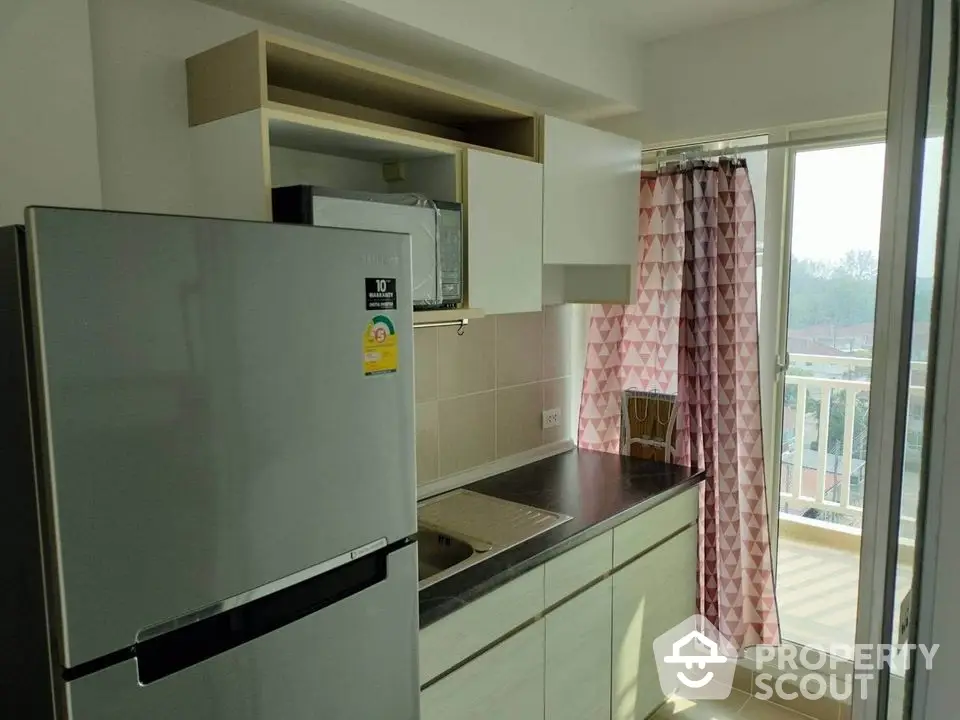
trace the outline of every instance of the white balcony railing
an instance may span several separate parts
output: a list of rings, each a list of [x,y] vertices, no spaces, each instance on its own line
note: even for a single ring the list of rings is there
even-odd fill
[[[834,524],[859,528],[862,521],[862,492],[865,479],[866,418],[870,387],[870,358],[792,354],[784,383],[784,418],[780,484],[781,516],[801,515]],[[904,488],[901,517],[900,537],[913,540],[915,533],[916,495],[918,491],[918,474],[925,386],[926,362],[912,362],[910,379],[907,455],[904,471]],[[793,415],[792,435],[788,426],[791,411]]]

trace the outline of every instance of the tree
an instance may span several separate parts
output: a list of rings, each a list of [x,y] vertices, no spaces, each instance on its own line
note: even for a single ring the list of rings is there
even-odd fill
[[[875,283],[877,275],[878,262],[878,258],[872,251],[863,249],[848,251],[841,260],[837,271],[855,280],[868,280]]]
[[[844,453],[844,435],[846,416],[846,390],[835,390],[830,393],[830,407],[828,415],[827,451],[831,454],[841,457]],[[869,400],[858,392],[854,405],[852,457],[859,459],[865,459]],[[807,398],[807,412],[820,419],[821,400],[817,398]],[[810,443],[811,449],[819,450],[819,436]]]
[[[869,250],[854,250],[849,252],[835,265],[794,257],[791,266],[789,305],[789,322],[791,328],[796,329],[820,325],[843,326],[872,323],[875,308],[877,263],[876,256]]]

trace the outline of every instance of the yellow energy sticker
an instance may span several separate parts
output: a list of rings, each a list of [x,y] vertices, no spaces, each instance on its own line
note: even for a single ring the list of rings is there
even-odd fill
[[[397,372],[397,337],[393,323],[387,316],[377,315],[367,324],[364,336],[364,374],[368,376]]]

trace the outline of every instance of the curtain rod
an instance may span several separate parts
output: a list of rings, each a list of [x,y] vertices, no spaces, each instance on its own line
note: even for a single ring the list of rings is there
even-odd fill
[[[692,147],[687,151],[682,151],[682,146],[678,146],[645,151],[643,155],[650,155],[648,163],[678,161],[722,156],[779,149],[788,149],[811,146],[840,144],[859,140],[872,139],[882,142],[885,138],[885,133],[874,130],[861,132],[775,142],[759,145],[750,145],[734,146],[718,149],[704,149],[700,147]]]

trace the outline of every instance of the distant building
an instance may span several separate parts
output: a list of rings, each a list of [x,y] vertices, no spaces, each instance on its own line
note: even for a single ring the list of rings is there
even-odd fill
[[[874,330],[872,322],[852,325],[842,326],[831,324],[824,324],[788,330],[788,337],[798,340],[806,340],[832,349],[832,352],[825,354],[833,354],[837,352],[852,353],[862,351],[872,351]]]

